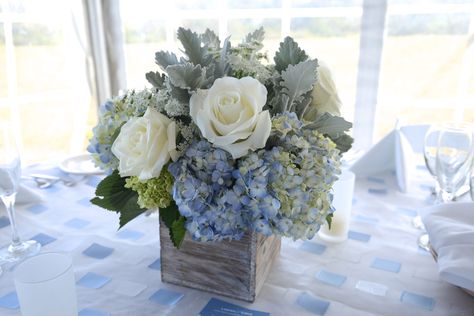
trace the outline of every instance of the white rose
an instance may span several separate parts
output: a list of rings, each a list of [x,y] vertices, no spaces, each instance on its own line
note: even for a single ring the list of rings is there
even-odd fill
[[[132,118],[122,126],[121,130],[111,149],[113,153],[119,160],[119,172],[122,177],[129,176],[137,176],[142,181],[159,176],[164,165],[169,161],[170,157],[174,160],[176,159],[176,138],[177,134],[175,122],[152,108],[148,108],[143,117]]]
[[[247,154],[249,150],[255,150],[264,147],[270,134],[271,122],[269,111],[261,111],[267,100],[267,90],[257,79],[246,77],[239,79],[231,77],[225,77],[216,80],[210,90],[199,90],[190,98],[190,114],[196,124],[205,138],[214,145],[227,151],[236,159]]]
[[[309,109],[304,117],[306,120],[313,121],[319,116],[326,112],[337,116],[341,116],[340,110],[342,103],[340,99],[330,70],[326,63],[320,61],[318,69],[318,79],[316,84],[314,87],[311,95],[313,99]]]

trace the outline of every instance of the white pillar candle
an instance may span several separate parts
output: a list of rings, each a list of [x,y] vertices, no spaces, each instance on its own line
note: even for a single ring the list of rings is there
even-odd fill
[[[335,183],[333,187],[334,198],[333,199],[333,205],[335,209],[331,225],[331,229],[329,229],[327,222],[322,226],[318,234],[321,239],[331,242],[341,242],[346,240],[348,236],[349,226],[351,214],[355,178],[355,174],[350,171],[343,171],[339,178]]]
[[[74,274],[72,260],[68,255],[57,253],[43,253],[27,259],[18,265],[14,273],[14,279],[22,316],[36,316],[40,315],[55,316],[77,316],[77,304]]]

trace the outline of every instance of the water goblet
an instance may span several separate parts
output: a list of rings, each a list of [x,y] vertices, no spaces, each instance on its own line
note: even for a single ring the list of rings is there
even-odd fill
[[[436,157],[436,172],[439,182],[441,190],[441,198],[443,202],[451,202],[455,197],[456,192],[465,182],[471,166],[472,132],[470,125],[459,123],[454,123],[445,126],[441,131],[439,135],[438,145],[438,149]]]
[[[15,262],[38,253],[40,249],[41,245],[37,242],[33,240],[22,242],[17,231],[17,226],[14,209],[15,199],[17,193],[20,180],[21,169],[20,158],[13,132],[12,126],[8,124],[0,124],[0,198],[4,204],[9,218],[11,230],[11,244],[0,250],[0,264],[8,262]]]
[[[424,138],[424,142],[423,151],[425,164],[428,170],[431,175],[435,180],[435,185],[433,193],[434,195],[434,201],[436,204],[439,200],[439,196],[440,190],[436,174],[436,157],[440,127],[438,124],[434,124],[429,127],[426,133]],[[417,215],[419,216],[414,217],[412,222],[414,227],[421,230],[425,230],[424,225],[421,219],[421,216]]]

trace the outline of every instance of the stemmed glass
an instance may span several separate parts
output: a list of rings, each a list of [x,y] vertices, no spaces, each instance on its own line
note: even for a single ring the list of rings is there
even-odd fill
[[[429,172],[435,180],[435,185],[433,194],[435,199],[434,201],[436,204],[439,200],[440,187],[437,179],[436,170],[436,156],[438,144],[438,140],[440,132],[440,126],[436,124],[430,126],[425,135],[423,151],[425,164]],[[423,230],[425,229],[420,216],[419,215],[413,218],[413,223],[414,227]]]
[[[472,129],[466,124],[451,124],[443,128],[439,136],[438,149],[436,157],[436,172],[439,182],[441,190],[441,197],[443,202],[451,202],[455,197],[456,192],[465,182],[470,170],[471,164],[472,136]]]
[[[18,234],[16,224],[14,207],[15,199],[20,180],[21,168],[20,159],[13,132],[11,125],[7,124],[0,124],[0,197],[6,208],[10,223],[12,240],[10,245],[4,248],[0,249],[0,264],[8,262],[15,262],[36,254],[39,252],[41,245],[37,242],[33,240],[22,242]]]

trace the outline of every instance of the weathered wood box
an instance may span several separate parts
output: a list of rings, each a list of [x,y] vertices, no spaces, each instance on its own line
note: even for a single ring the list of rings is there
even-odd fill
[[[253,302],[261,289],[270,270],[273,261],[280,252],[281,238],[274,236],[267,237],[253,232],[248,232],[239,240],[204,243],[193,241],[187,234],[182,246],[179,250],[174,247],[169,237],[169,232],[167,227],[161,222],[160,227],[161,261],[161,280],[165,282],[206,291],[225,296],[246,301]]]

